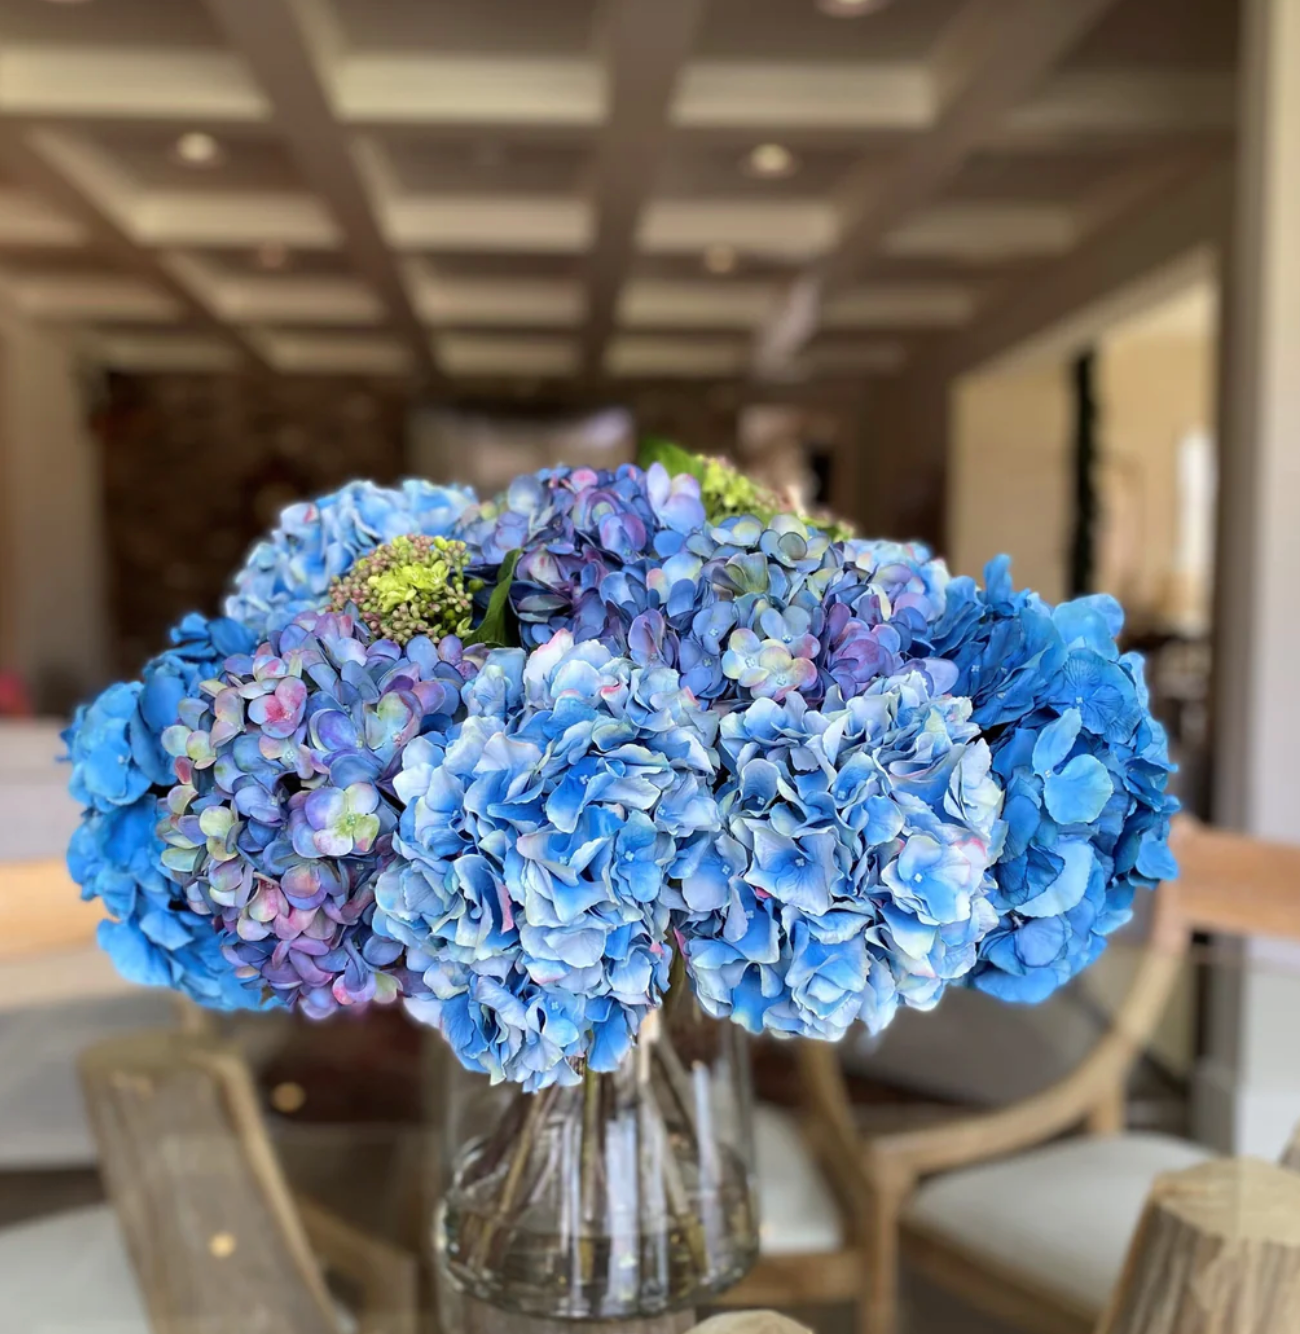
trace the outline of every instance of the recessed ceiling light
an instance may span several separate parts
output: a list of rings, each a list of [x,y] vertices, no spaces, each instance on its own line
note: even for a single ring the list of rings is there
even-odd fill
[[[852,18],[878,11],[888,6],[893,0],[817,0],[817,8],[823,13],[831,17]]]
[[[734,272],[737,266],[738,258],[735,248],[729,245],[718,243],[707,247],[703,255],[703,265],[709,273],[717,275],[725,275]]]
[[[175,143],[174,150],[176,157],[188,166],[207,167],[216,165],[224,159],[224,151],[218,141],[209,133],[198,131],[192,131],[181,135]]]
[[[284,244],[277,242],[265,242],[258,247],[254,253],[255,262],[262,270],[280,270],[285,268],[289,261],[289,253],[287,248]]]
[[[744,159],[744,169],[752,176],[769,179],[788,177],[798,170],[798,159],[790,149],[780,143],[771,142],[756,145]]]

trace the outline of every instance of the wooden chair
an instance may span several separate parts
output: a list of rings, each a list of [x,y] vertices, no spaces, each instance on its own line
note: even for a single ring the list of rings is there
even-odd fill
[[[340,1334],[343,1311],[353,1312],[357,1334],[416,1334],[419,1277],[414,1257],[360,1232],[316,1203],[290,1194],[264,1127],[251,1077],[238,1051],[207,1035],[161,1029],[112,1040],[84,1053],[81,1063],[87,1101],[101,1150],[101,1170],[111,1202],[0,1231],[0,1289],[5,1295],[5,1328],[108,1328],[127,1334],[184,1334],[197,1329],[242,1334],[254,1328],[308,1334]],[[325,1278],[334,1277],[348,1300],[336,1300]]]
[[[1193,931],[1300,939],[1300,847],[1271,844],[1182,820],[1176,833],[1181,875],[1155,894],[1152,930],[1132,986],[1106,1034],[1080,1066],[1061,1081],[1022,1102],[929,1127],[863,1139],[856,1128],[834,1047],[804,1043],[799,1056],[818,1138],[842,1179],[853,1175],[862,1194],[867,1256],[865,1334],[894,1334],[898,1315],[898,1270],[902,1256],[928,1279],[986,1313],[1033,1334],[1091,1334],[1122,1266],[1126,1246],[1155,1176],[1191,1167],[1211,1156],[1206,1149],[1165,1136],[1124,1132],[1126,1082],[1132,1066],[1158,1023],[1186,957]]]

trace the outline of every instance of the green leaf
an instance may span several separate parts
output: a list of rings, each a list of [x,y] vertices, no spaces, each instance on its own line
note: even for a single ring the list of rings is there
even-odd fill
[[[687,474],[703,481],[705,466],[705,460],[668,440],[658,437],[647,437],[642,441],[638,451],[638,465],[646,471],[656,462],[660,463],[671,476]]]
[[[510,613],[509,596],[515,570],[523,551],[516,548],[507,554],[500,568],[498,579],[490,598],[487,610],[479,626],[464,638],[463,642],[466,646],[480,644],[492,647],[509,647]]]

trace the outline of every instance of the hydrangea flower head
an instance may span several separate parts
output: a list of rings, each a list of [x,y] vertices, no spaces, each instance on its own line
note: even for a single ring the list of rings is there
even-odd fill
[[[1095,960],[1110,934],[1130,918],[1134,893],[1178,873],[1168,845],[1170,819],[1179,804],[1166,791],[1171,768],[1164,728],[1151,716],[1140,656],[1119,653],[1115,640],[1122,626],[1121,608],[1107,595],[1084,598],[1052,608],[1033,593],[1014,591],[1005,557],[989,564],[983,591],[966,579],[952,581],[946,610],[933,629],[933,649],[953,663],[959,673],[955,688],[972,697],[975,717],[990,738],[995,769],[1006,788],[1007,847],[994,871],[999,925],[982,943],[980,961],[970,979],[975,987],[1008,1000],[1040,1001]]]
[[[833,689],[821,709],[811,709],[797,692],[781,703],[762,698],[722,719],[720,744],[726,775],[718,796],[723,828],[691,841],[674,866],[674,924],[703,1008],[751,1029],[834,1039],[859,1017],[874,1031],[887,1024],[899,1004],[928,1009],[975,965],[979,943],[997,923],[989,871],[1000,850],[1002,790],[991,770],[991,757],[963,699],[933,694],[925,674],[909,672],[875,680],[865,692],[845,702]]]
[[[492,577],[509,552],[518,548],[524,553],[516,570],[512,602],[519,619],[524,647],[534,648],[546,643],[557,629],[570,629],[580,638],[608,638],[602,631],[608,615],[600,589],[606,577],[655,555],[665,543],[671,548],[705,522],[696,479],[687,476],[671,478],[659,464],[646,471],[626,464],[615,471],[560,468],[518,478],[499,500],[469,509],[456,527],[456,536],[467,543],[476,569]],[[616,652],[626,645],[608,644]]]
[[[391,967],[401,950],[370,931],[374,878],[389,856],[398,811],[390,789],[405,746],[424,729],[449,726],[460,705],[460,689],[477,664],[455,638],[414,638],[403,648],[389,640],[372,641],[366,629],[347,615],[304,613],[250,654],[231,656],[219,676],[202,684],[199,697],[182,701],[179,721],[163,735],[178,780],[167,795],[162,863],[182,890],[193,912],[214,919],[227,960],[237,976],[267,988],[286,1004],[319,1017],[342,1005],[395,999],[401,988],[401,973]]]
[[[404,535],[447,536],[464,511],[475,502],[471,490],[437,485],[412,478],[397,488],[384,488],[369,482],[354,482],[319,500],[292,505],[284,511],[275,530],[253,548],[234,580],[234,589],[225,604],[226,614],[252,628],[258,636],[285,628],[299,613],[325,609],[331,583],[351,569],[357,559],[382,544]]]
[[[666,878],[682,844],[718,824],[712,789],[716,719],[698,708],[670,667],[641,668],[594,642],[578,644],[561,632],[526,658],[520,650],[495,650],[464,693],[469,715],[456,728],[410,742],[393,786],[405,806],[394,843],[398,856],[379,878],[374,928],[404,945],[409,968],[422,971],[428,996],[409,1003],[417,1016],[439,1027],[466,1066],[534,1088],[578,1080],[584,1062],[599,1070],[612,1070],[626,1053],[645,1013],[658,1004],[668,977]]]

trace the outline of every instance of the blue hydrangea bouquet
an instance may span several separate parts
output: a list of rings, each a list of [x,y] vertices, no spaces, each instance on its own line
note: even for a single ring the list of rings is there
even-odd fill
[[[545,1198],[558,1150],[534,1171],[525,1160],[552,1115],[616,1118],[627,1099],[597,1086],[655,1044],[664,999],[753,1032],[838,1040],[857,1019],[879,1032],[902,1006],[929,1010],[953,984],[1014,1001],[1041,1001],[1095,959],[1142,889],[1172,875],[1166,736],[1150,712],[1139,658],[1119,652],[1120,606],[1104,595],[1053,606],[1012,586],[1005,558],[990,564],[982,589],[915,545],[861,540],[783,506],[726,465],[655,443],[637,468],[546,470],[518,479],[495,501],[413,479],[392,490],[362,482],[289,509],[236,575],[221,618],[188,615],[136,681],[109,686],[67,729],[72,791],[86,809],[68,856],[75,881],[108,909],[99,937],[123,974],[220,1009],[286,1007],[312,1017],[394,1001],[440,1031],[464,1066],[538,1095],[477,1147],[465,1185],[493,1181],[476,1230],[460,1230],[461,1278],[517,1267],[500,1220]],[[607,1133],[585,1133],[570,1172],[581,1177],[584,1220],[606,1217],[588,1190],[647,1190],[637,1165],[656,1144],[663,1163],[664,1253],[638,1259],[641,1271],[687,1275],[670,1285],[549,1302],[543,1284],[518,1307],[538,1314],[617,1315],[700,1298],[753,1260],[753,1202],[740,1209],[729,1263],[705,1254],[698,1229],[710,1200],[701,1130],[678,1059],[659,1041],[667,1082],[661,1131],[634,1114],[631,1186],[617,1181]],[[693,1178],[670,1160],[669,1142],[697,1145]],[[591,1244],[574,1261],[590,1279]]]
[[[854,539],[792,512],[724,465],[660,445],[649,468],[541,470],[485,504],[465,490],[410,480],[393,490],[362,482],[289,510],[236,575],[221,618],[188,615],[136,681],[115,684],[78,712],[67,734],[73,795],[87,808],[68,855],[74,879],[108,909],[99,938],[125,976],[219,1008],[285,1006],[315,1017],[370,1003],[397,1002],[441,1031],[464,1065],[536,1090],[618,1066],[671,985],[690,985],[704,1012],[754,1031],[837,1040],[856,1019],[879,1031],[902,1005],[928,1010],[953,983],[1019,1001],[1040,1001],[1095,959],[1141,889],[1172,875],[1166,736],[1149,711],[1140,658],[1117,650],[1121,608],[1104,594],[1053,607],[1012,585],[1005,558],[989,565],[983,589],[916,545]]]

